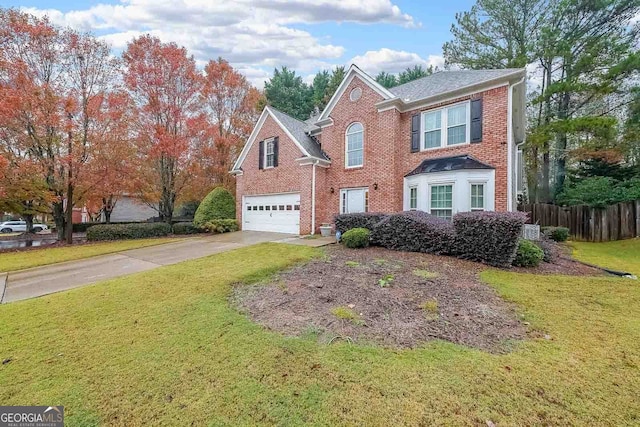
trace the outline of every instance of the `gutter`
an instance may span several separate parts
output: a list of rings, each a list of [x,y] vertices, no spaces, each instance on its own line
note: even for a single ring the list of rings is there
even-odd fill
[[[507,168],[508,172],[507,179],[507,189],[508,193],[507,206],[507,211],[513,211],[514,200],[513,181],[513,174],[514,170],[513,165],[513,102],[513,91],[515,87],[521,84],[525,81],[526,76],[523,76],[519,81],[509,87],[508,98],[508,108],[507,137],[508,151]]]
[[[312,165],[312,188],[311,211],[312,209],[311,216],[311,235],[315,235],[316,208],[315,206],[316,204],[316,165],[319,163],[317,159]]]

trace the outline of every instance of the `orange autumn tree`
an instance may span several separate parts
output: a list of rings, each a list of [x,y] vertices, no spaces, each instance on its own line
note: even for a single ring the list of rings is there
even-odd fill
[[[72,208],[83,201],[77,197],[94,147],[104,142],[95,136],[95,130],[100,127],[98,116],[107,92],[111,90],[117,74],[109,46],[90,35],[61,29],[53,25],[45,18],[40,18],[14,10],[0,9],[0,147],[21,158],[15,164],[31,164],[54,197],[51,207],[59,238],[72,243]]]
[[[204,182],[200,187],[202,191],[207,191],[212,187],[221,185],[235,193],[235,182],[229,173],[252,129],[260,113],[258,109],[259,101],[262,97],[261,93],[250,84],[245,77],[236,70],[223,58],[212,60],[205,67],[205,81],[202,93],[202,98],[207,110],[207,117],[210,128],[209,138],[202,146],[203,170],[201,176]]]
[[[187,56],[187,50],[172,43],[163,43],[156,37],[145,35],[131,41],[123,55],[125,67],[124,81],[137,109],[136,120],[133,140],[138,150],[138,179],[137,192],[147,203],[158,211],[161,219],[170,223],[177,202],[191,183],[198,168],[199,157],[196,150],[207,133],[203,132],[204,118],[199,97],[203,82],[192,56]]]
[[[122,90],[108,95],[102,104],[98,120],[100,125],[92,137],[97,140],[101,140],[102,144],[94,144],[89,154],[90,160],[82,181],[82,194],[85,205],[90,215],[94,221],[104,218],[105,223],[110,223],[110,217],[118,201],[123,194],[133,192],[137,182],[135,162],[137,151],[131,140],[132,124],[134,123],[135,107],[131,98]]]

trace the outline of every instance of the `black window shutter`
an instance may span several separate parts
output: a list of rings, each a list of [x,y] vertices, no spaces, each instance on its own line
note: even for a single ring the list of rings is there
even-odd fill
[[[264,141],[260,141],[259,144],[259,169],[264,169]]]
[[[483,113],[482,100],[481,98],[479,99],[475,99],[471,101],[471,112],[470,133],[471,143],[478,143],[482,141],[482,117]]]
[[[275,137],[273,143],[274,155],[273,166],[276,167],[278,166],[279,148],[279,137]]]
[[[417,113],[412,116],[411,121],[411,152],[418,152],[420,149],[420,113]]]

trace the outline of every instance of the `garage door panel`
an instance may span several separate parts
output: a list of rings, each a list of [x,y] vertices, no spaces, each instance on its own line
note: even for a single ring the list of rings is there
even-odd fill
[[[276,194],[256,196],[244,196],[243,230],[264,231],[286,233],[299,234],[300,212],[300,195],[296,193],[290,194]]]

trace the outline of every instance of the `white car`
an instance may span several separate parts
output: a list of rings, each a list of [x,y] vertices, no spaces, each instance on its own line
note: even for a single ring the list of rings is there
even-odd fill
[[[25,232],[26,232],[26,221],[8,221],[0,223],[0,233]],[[48,229],[47,225],[34,223],[32,228],[33,232],[39,232]]]

